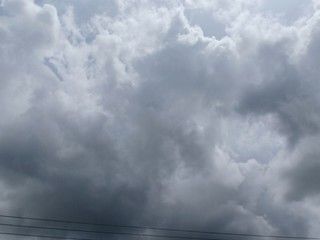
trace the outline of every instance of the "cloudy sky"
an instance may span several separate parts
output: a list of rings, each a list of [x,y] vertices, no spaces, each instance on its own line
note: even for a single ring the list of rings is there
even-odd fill
[[[320,78],[320,1],[297,0],[76,0],[1,0],[0,8],[0,214],[132,225],[228,232],[299,236],[320,236]],[[63,232],[63,236],[83,237],[85,235]],[[2,225],[0,231],[19,231]],[[133,239],[128,237],[107,236],[108,239]],[[0,218],[1,223],[11,220]],[[10,239],[1,235],[0,239]]]

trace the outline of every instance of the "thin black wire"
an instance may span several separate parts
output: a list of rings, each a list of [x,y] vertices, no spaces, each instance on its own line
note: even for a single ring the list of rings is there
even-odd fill
[[[37,237],[44,238],[57,239],[74,240],[96,240],[94,239],[82,238],[66,237],[50,236],[45,235],[29,234],[14,233],[6,232],[0,232],[0,235],[9,235],[13,236],[30,237]]]
[[[0,226],[16,227],[21,228],[37,229],[48,230],[64,231],[75,232],[87,233],[106,234],[125,234],[123,235],[132,234],[137,234],[140,236],[159,237],[175,238],[194,239],[216,240],[220,240],[222,239],[206,238],[197,238],[185,236],[164,235],[150,234],[145,234],[133,233],[123,232],[107,231],[87,230],[71,228],[67,228],[49,227],[43,226],[25,225],[6,223],[0,223]],[[307,239],[319,239],[317,238],[304,238]],[[302,237],[298,239],[303,239]]]
[[[109,231],[103,231],[87,230],[70,228],[66,228],[50,227],[42,226],[26,225],[12,224],[4,223],[0,223],[0,227],[1,226],[15,227],[22,228],[36,229],[47,230],[68,231],[71,232],[92,233],[101,234],[129,235],[139,236],[158,237],[175,238],[192,239],[196,239],[215,240],[221,240],[223,239],[209,238],[203,238],[184,236],[164,235],[152,234],[132,233],[127,232]]]
[[[210,234],[220,235],[237,236],[252,237],[267,238],[290,239],[304,239],[315,240],[320,239],[320,237],[295,236],[274,235],[252,234],[240,233],[220,232],[210,231],[190,230],[184,229],[166,228],[150,227],[146,227],[130,225],[120,225],[101,223],[85,222],[77,221],[63,220],[43,218],[26,217],[7,215],[0,214],[0,217],[17,219],[32,220],[48,222],[65,223],[80,224],[85,225],[100,226],[109,227],[139,229],[148,230],[146,229],[153,230],[163,231],[182,232],[187,233]]]
[[[198,240],[223,240],[221,239],[207,238],[197,237],[177,236],[164,235],[148,234],[133,233],[123,232],[108,232],[108,234],[117,235],[135,236],[138,237],[147,237],[164,238],[179,239]],[[45,238],[60,239],[79,240],[98,240],[94,238],[84,238],[70,237],[52,236],[48,235],[30,234],[19,233],[5,232],[0,232],[0,235],[11,235],[16,236],[35,237]]]

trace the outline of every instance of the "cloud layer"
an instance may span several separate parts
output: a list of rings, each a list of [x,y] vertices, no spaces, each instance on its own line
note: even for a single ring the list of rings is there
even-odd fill
[[[0,95],[1,107],[0,132],[0,212],[14,215],[45,217],[120,224],[252,233],[319,236],[319,203],[320,135],[319,63],[320,57],[320,5],[315,1],[306,1],[304,6],[285,1],[280,4],[275,1],[159,1],[95,1],[3,0],[0,9],[0,62],[1,82]]]

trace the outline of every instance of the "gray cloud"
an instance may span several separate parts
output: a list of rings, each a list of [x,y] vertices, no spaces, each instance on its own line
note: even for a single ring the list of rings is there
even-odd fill
[[[248,2],[242,1],[234,5],[217,1],[181,2],[174,3],[166,2],[140,1],[135,4],[118,1],[67,2],[5,0],[2,5],[0,15],[0,34],[2,41],[0,60],[1,79],[0,100],[2,104],[0,126],[0,211],[7,214],[125,224],[267,234],[308,235],[319,234],[314,220],[320,213],[316,207],[319,191],[317,184],[318,155],[318,71],[316,67],[318,57],[318,11],[316,3],[300,12],[296,9],[289,12],[288,22],[283,23],[276,17],[279,9],[262,1]]]

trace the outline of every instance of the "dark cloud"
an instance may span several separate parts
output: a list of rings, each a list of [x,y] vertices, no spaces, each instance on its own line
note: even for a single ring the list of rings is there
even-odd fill
[[[319,154],[313,152],[309,154],[305,154],[301,160],[299,161],[298,165],[294,167],[291,171],[288,171],[283,175],[290,184],[289,189],[286,195],[287,198],[291,200],[298,201],[305,197],[311,197],[319,194],[319,188],[318,184],[319,180],[318,174],[319,166]]]
[[[288,42],[283,46],[283,41],[273,43],[264,43],[259,47],[253,57],[257,59],[260,64],[256,66],[261,68],[261,73],[266,75],[261,76],[263,80],[261,83],[249,85],[238,105],[238,111],[245,113],[252,113],[258,115],[262,115],[273,114],[278,120],[278,130],[287,136],[290,144],[294,144],[305,136],[316,134],[319,128],[317,118],[318,100],[312,92],[319,88],[317,83],[310,79],[309,71],[301,70],[300,62],[297,64],[293,62],[289,51],[294,47],[286,46],[293,44]],[[313,44],[310,44],[309,48],[313,48]],[[313,57],[311,53],[310,57]],[[309,55],[308,49],[307,54]]]

